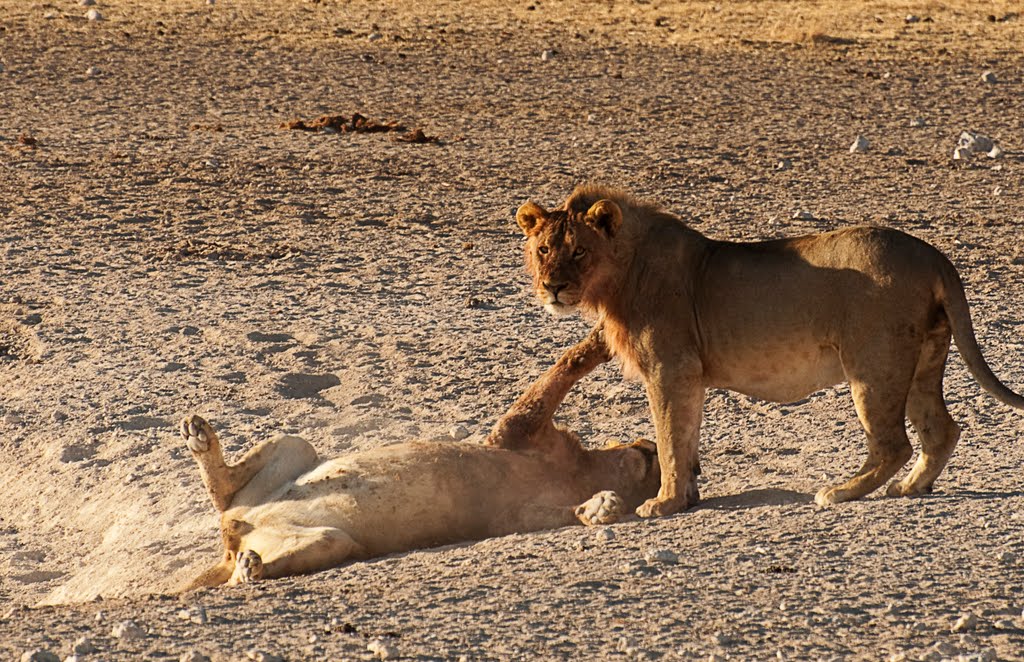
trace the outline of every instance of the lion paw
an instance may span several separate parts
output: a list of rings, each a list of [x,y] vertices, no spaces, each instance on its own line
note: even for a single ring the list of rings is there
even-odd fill
[[[649,499],[636,509],[636,514],[642,518],[651,518],[672,515],[686,510],[698,504],[698,499],[680,498],[669,499],[658,497]]]
[[[258,580],[262,578],[264,566],[260,555],[252,549],[247,549],[239,554],[236,560],[235,576],[238,583],[249,583]]]
[[[913,484],[909,484],[905,481],[895,481],[889,485],[886,491],[887,496],[894,497],[914,497],[921,496],[932,493],[933,487],[931,484],[920,486]]]
[[[612,491],[601,491],[575,509],[575,515],[583,524],[590,526],[611,524],[621,520],[626,513],[626,507],[621,497]]]
[[[197,415],[191,415],[183,419],[180,425],[180,432],[187,446],[192,452],[199,453],[208,451],[210,446],[210,441],[213,437],[213,432],[211,427],[204,419]]]

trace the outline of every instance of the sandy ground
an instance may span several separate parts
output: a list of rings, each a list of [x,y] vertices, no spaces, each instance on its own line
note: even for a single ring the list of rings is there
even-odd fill
[[[419,9],[397,2],[102,2],[96,22],[75,2],[0,1],[0,552],[0,655],[9,660],[38,648],[65,657],[83,636],[79,659],[361,659],[379,637],[404,657],[427,659],[889,659],[1024,659],[1024,417],[982,393],[953,351],[947,373],[947,400],[964,436],[934,496],[916,500],[869,499],[823,511],[812,505],[813,492],[852,474],[864,456],[864,442],[845,386],[784,407],[720,391],[708,394],[702,443],[702,507],[675,517],[616,525],[610,542],[581,527],[400,555],[305,577],[178,596],[165,594],[216,558],[216,517],[173,426],[193,410],[221,427],[229,454],[278,432],[300,433],[329,455],[415,438],[444,439],[460,424],[478,441],[519,392],[588,328],[584,320],[550,318],[531,299],[513,212],[527,197],[553,206],[579,181],[600,179],[662,202],[707,235],[737,239],[786,236],[862,223],[890,224],[932,242],[952,257],[964,276],[981,345],[997,375],[1024,390],[1024,113],[1021,109],[1024,27],[1017,3],[764,3],[589,2],[436,2]],[[606,365],[575,389],[560,415],[592,445],[653,435],[642,388]],[[404,144],[388,133],[310,133],[279,128],[290,119],[357,113],[439,137],[437,144]],[[1006,154],[954,163],[951,153],[963,129],[990,134]],[[644,561],[651,548],[678,553],[678,564]],[[977,617],[972,629],[950,632],[963,613]],[[863,155],[847,150],[858,134],[871,142]]]

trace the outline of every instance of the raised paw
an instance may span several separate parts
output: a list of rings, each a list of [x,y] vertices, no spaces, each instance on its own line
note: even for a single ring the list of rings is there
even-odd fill
[[[252,549],[247,549],[239,554],[236,560],[236,564],[234,575],[236,583],[248,583],[262,579],[264,566],[260,555]]]
[[[627,510],[625,504],[619,495],[612,491],[601,491],[575,509],[575,515],[583,524],[590,526],[611,524],[621,520],[626,514]]]
[[[184,418],[180,425],[180,432],[188,448],[193,452],[199,453],[208,451],[210,446],[210,441],[213,437],[213,431],[211,427],[204,419],[197,415],[193,414]]]

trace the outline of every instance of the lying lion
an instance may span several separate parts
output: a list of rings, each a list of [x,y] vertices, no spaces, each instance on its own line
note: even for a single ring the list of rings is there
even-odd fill
[[[891,228],[854,227],[816,235],[754,243],[715,241],[688,227],[677,217],[616,190],[584,185],[550,213],[531,201],[517,211],[517,221],[526,236],[525,255],[538,297],[550,311],[561,315],[579,309],[596,317],[625,372],[644,379],[654,420],[662,480],[659,494],[636,511],[645,517],[670,514],[697,504],[698,437],[706,388],[726,388],[766,400],[788,403],[841,381],[849,382],[856,409],[868,439],[868,458],[856,475],[844,484],[819,490],[815,502],[824,505],[861,498],[892,478],[913,455],[903,420],[910,419],[921,441],[922,451],[909,475],[887,488],[890,496],[928,493],[953,452],[961,431],[947,412],[942,391],[944,367],[952,336],[976,381],[1003,403],[1024,409],[1024,399],[1001,383],[986,364],[976,341],[961,280],[951,262],[931,245]]]
[[[191,583],[189,588],[239,583],[324,570],[352,559],[363,559],[419,548],[569,525],[578,520],[588,525],[611,523],[658,491],[659,477],[653,443],[644,441],[597,450],[584,450],[577,436],[552,424],[554,411],[575,382],[609,357],[599,333],[568,352],[519,398],[497,426],[510,450],[463,442],[410,442],[322,461],[308,442],[289,435],[258,444],[235,465],[226,465],[216,433],[202,418],[193,415],[182,420],[181,433],[199,465],[201,476],[218,511],[225,551],[222,560]]]

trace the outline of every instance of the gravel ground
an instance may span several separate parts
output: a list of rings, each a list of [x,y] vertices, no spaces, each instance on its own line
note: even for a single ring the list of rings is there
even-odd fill
[[[787,236],[863,223],[888,224],[926,239],[951,256],[964,277],[981,346],[996,373],[1019,392],[1024,388],[1024,110],[1024,24],[1011,3],[780,3],[516,2],[307,2],[49,2],[0,0],[0,452],[0,656],[11,660],[36,649],[81,659],[370,659],[387,655],[421,659],[1024,659],[1024,416],[983,394],[953,351],[946,373],[947,402],[965,433],[933,496],[911,500],[872,498],[822,511],[812,504],[817,488],[853,474],[866,451],[847,388],[828,389],[792,405],[775,405],[725,392],[709,393],[702,439],[702,506],[682,515],[599,530],[571,528],[387,557],[306,577],[180,595],[168,593],[217,557],[216,518],[174,425],[193,410],[219,426],[229,455],[279,431],[302,434],[327,455],[417,438],[442,439],[457,425],[479,439],[527,384],[588,329],[580,318],[553,319],[533,302],[513,212],[527,198],[553,206],[581,180],[605,181],[661,202],[707,235],[735,240]],[[560,415],[591,446],[653,434],[643,390],[607,365],[577,386]],[[281,128],[291,120],[355,114],[403,126],[401,132],[307,132]],[[1004,154],[952,159],[964,130],[991,136]],[[422,144],[397,140],[416,128],[439,140]]]

